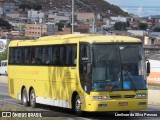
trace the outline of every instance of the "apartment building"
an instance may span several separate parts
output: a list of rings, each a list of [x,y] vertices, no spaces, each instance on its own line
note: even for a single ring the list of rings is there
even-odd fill
[[[29,37],[38,38],[43,36],[56,34],[57,31],[58,33],[58,27],[54,25],[39,24],[26,24],[25,33],[25,37]]]

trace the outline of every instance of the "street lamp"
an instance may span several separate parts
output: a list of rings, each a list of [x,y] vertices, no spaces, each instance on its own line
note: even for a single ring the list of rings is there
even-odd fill
[[[95,32],[95,20],[96,16],[95,18],[95,13],[93,9],[88,5],[84,3],[79,0],[77,0],[77,1],[90,9],[93,13],[94,14],[92,26],[93,30],[92,31],[93,35]],[[72,0],[72,34],[74,34],[74,0]]]

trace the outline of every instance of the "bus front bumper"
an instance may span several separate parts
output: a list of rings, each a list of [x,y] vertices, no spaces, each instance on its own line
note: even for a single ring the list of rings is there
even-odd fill
[[[94,112],[98,112],[113,111],[125,111],[140,110],[146,110],[147,108],[147,99],[118,99],[114,100],[103,100],[93,101],[93,100],[89,103],[87,103],[83,106],[82,104],[82,109],[83,111]]]

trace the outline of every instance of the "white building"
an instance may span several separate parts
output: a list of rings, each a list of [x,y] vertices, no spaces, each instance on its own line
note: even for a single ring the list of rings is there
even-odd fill
[[[70,20],[70,17],[66,15],[67,16],[60,14],[55,13],[53,14],[48,14],[48,19],[50,20],[51,19],[55,21],[66,20],[66,21]]]
[[[6,13],[6,16],[14,19],[15,18],[19,18],[20,16],[20,14],[18,13]]]
[[[110,17],[111,20],[117,22],[127,22],[128,18],[127,17],[123,17],[120,16],[116,17]]]
[[[5,51],[6,47],[8,43],[8,40],[6,39],[0,39],[0,53]]]
[[[141,30],[127,30],[127,32],[128,32],[135,36],[143,36],[147,33],[145,31]]]
[[[32,10],[34,9],[32,9],[28,11],[28,18],[31,18],[36,19],[34,18],[39,19],[43,19],[45,15],[43,12]]]

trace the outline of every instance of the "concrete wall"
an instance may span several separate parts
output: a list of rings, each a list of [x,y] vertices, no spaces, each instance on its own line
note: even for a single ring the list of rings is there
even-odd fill
[[[151,72],[147,79],[148,81],[148,83],[156,83],[160,84],[160,61],[156,60],[149,60],[150,62],[151,68]]]

